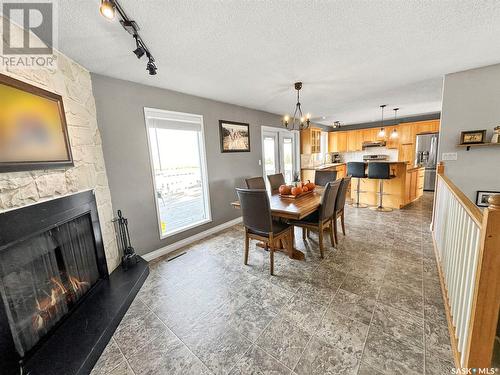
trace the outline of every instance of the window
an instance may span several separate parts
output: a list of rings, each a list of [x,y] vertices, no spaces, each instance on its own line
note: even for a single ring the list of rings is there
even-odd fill
[[[211,217],[203,129],[203,116],[197,115],[145,108],[145,115],[148,138],[159,227],[160,237],[164,238],[188,229],[211,221]]]

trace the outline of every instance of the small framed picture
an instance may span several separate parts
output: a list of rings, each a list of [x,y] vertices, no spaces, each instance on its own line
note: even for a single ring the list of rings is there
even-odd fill
[[[476,201],[476,205],[480,207],[488,207],[489,205],[488,201],[489,197],[493,195],[500,194],[500,192],[488,191],[477,191]]]
[[[461,132],[460,144],[466,145],[469,144],[478,144],[483,143],[485,142],[486,134],[486,130],[475,130],[473,131],[465,131]]]
[[[245,123],[235,122],[231,121],[219,120],[220,140],[221,152],[225,153],[232,152],[250,152],[250,143],[249,124]]]

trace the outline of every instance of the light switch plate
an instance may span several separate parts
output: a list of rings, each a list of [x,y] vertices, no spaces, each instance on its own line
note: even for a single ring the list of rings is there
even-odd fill
[[[445,161],[457,160],[457,154],[456,152],[452,152],[450,153],[442,153],[442,160]]]
[[[260,158],[258,162],[259,166],[261,166],[261,162]]]

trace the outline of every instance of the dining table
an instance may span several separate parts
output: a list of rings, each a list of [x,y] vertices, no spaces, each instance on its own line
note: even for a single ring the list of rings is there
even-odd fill
[[[294,198],[281,196],[278,191],[268,192],[271,214],[275,218],[299,220],[307,216],[317,210],[321,203],[321,199],[324,189],[322,186],[316,186],[312,192],[303,194]],[[292,242],[291,251],[287,250],[281,243],[275,243],[275,250],[287,252],[290,258],[298,260],[305,260],[305,254],[294,247],[294,239]],[[240,202],[236,201],[231,203],[232,206],[236,208],[240,208]],[[265,247],[264,243],[258,246]]]

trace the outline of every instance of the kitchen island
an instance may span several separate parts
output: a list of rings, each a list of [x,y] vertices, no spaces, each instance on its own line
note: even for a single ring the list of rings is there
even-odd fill
[[[346,176],[346,163],[328,163],[326,164],[322,164],[318,166],[312,167],[301,167],[301,180],[304,181],[310,180],[310,181],[314,182],[315,175],[315,171],[320,170],[333,171],[337,171],[337,178],[342,178]]]
[[[388,180],[384,180],[383,185],[384,194],[383,199],[383,206],[395,209],[399,209],[409,204],[419,198],[423,195],[424,177],[425,167],[415,167],[406,162],[389,162],[392,178]],[[365,192],[360,193],[360,202],[375,207],[378,203],[379,179],[361,179],[360,190]],[[354,202],[356,199],[356,193],[355,189],[357,184],[357,179],[353,178],[351,184],[351,197]],[[371,161],[368,163],[374,163],[378,161]]]

